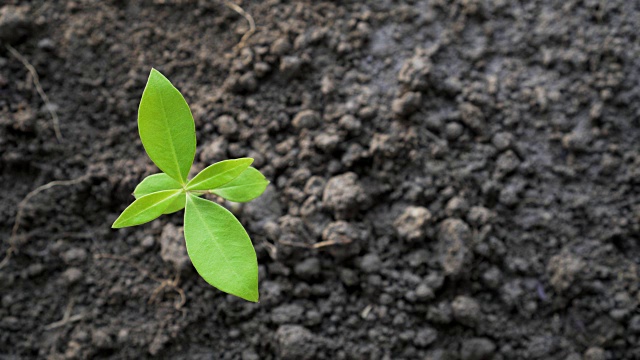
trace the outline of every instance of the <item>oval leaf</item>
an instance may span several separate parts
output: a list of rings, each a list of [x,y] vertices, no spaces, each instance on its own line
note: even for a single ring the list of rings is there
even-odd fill
[[[250,166],[253,161],[253,158],[241,158],[218,162],[209,166],[196,175],[187,185],[187,190],[211,190],[219,187],[231,181],[237,177],[246,169]]]
[[[170,214],[181,210],[185,208],[186,204],[186,193],[182,192],[164,211],[163,214]]]
[[[139,133],[145,150],[151,159],[162,171],[181,183],[185,183],[194,159],[196,146],[195,125],[190,109],[180,92],[157,70],[152,69],[139,106],[138,119]]]
[[[252,302],[257,302],[259,297],[258,290],[258,268],[256,254],[248,234],[234,215],[222,206],[207,200],[199,198],[192,194],[188,194],[184,223],[184,231],[188,255],[198,273],[210,284],[220,290]]]
[[[158,174],[154,174],[147,177],[136,187],[133,194],[136,199],[152,193],[165,190],[182,189],[182,185],[178,182],[164,173],[160,173]],[[186,195],[182,193],[168,206],[162,214],[170,214],[181,210],[185,207],[186,199]]]
[[[156,192],[167,190],[182,189],[182,185],[177,181],[164,173],[159,173],[148,176],[141,182],[138,185],[135,189],[133,194],[136,199],[149,194]]]
[[[138,225],[151,221],[163,214],[163,213],[167,208],[182,192],[182,190],[167,190],[150,194],[142,197],[133,202],[130,206],[126,208],[113,224],[111,228],[119,228]]]
[[[248,167],[243,173],[233,180],[211,191],[212,193],[222,197],[227,200],[234,202],[248,202],[260,196],[265,190],[269,182],[259,171],[252,167]]]

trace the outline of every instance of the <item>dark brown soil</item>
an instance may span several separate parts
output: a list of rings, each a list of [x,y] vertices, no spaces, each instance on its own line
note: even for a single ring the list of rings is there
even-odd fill
[[[506,0],[410,1],[243,1],[241,5],[256,20],[257,30],[240,49],[235,47],[248,29],[247,20],[220,1],[191,0],[97,1],[3,0],[0,15],[0,257],[10,248],[10,235],[20,201],[32,190],[51,181],[81,178],[78,182],[41,191],[26,204],[13,255],[0,271],[0,359],[176,358],[181,359],[558,359],[640,359],[640,84],[640,8],[636,1],[510,1]],[[260,265],[260,304],[247,303],[207,286],[184,257],[180,212],[143,226],[116,231],[109,226],[131,201],[134,185],[157,170],[145,154],[137,135],[136,108],[151,66],[161,70],[183,92],[195,115],[199,143],[195,170],[221,159],[249,156],[273,183],[259,200],[232,208],[246,225],[256,247]],[[35,67],[51,105],[43,103],[25,66],[7,49],[9,43]],[[63,141],[57,142],[49,108],[58,113]]]

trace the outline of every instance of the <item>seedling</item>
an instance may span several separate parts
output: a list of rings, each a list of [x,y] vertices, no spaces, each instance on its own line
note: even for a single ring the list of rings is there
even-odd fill
[[[250,238],[242,225],[230,211],[216,203],[200,197],[205,194],[214,194],[233,202],[247,202],[261,196],[269,182],[259,171],[252,167],[253,158],[243,158],[218,162],[205,168],[191,180],[187,178],[194,159],[196,147],[195,125],[190,109],[180,92],[158,70],[152,69],[139,106],[138,119],[139,134],[145,151],[162,172],[146,177],[135,189],[133,194],[136,199],[113,223],[112,228],[120,228],[148,223],[163,214],[170,214],[184,209],[184,234],[188,254],[196,270],[204,280],[220,290],[247,300],[257,302],[259,297],[257,257]]]

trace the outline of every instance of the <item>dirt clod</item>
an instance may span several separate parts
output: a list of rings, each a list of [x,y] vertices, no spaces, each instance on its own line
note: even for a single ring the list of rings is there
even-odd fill
[[[428,209],[423,207],[410,206],[406,208],[402,214],[395,220],[394,225],[400,237],[410,241],[417,241],[424,240],[426,233],[426,229],[427,225],[430,221],[432,216]]]

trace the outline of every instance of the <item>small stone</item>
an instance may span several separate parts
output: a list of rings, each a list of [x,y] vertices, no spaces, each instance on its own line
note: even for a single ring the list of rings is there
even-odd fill
[[[122,344],[126,344],[129,342],[130,334],[129,330],[127,329],[120,329],[118,332],[116,340],[117,340],[117,343]]]
[[[459,219],[451,218],[442,222],[438,236],[439,259],[446,275],[455,277],[461,274],[465,266],[470,260],[471,254],[467,245],[470,241],[471,237],[471,232],[467,224]]]
[[[421,93],[417,92],[407,92],[399,98],[395,99],[392,103],[392,111],[397,115],[402,117],[406,117],[416,112],[420,107],[422,102],[422,98]]]
[[[49,38],[45,38],[38,41],[37,46],[40,49],[47,51],[51,51],[55,49],[55,42]]]
[[[264,62],[257,62],[254,66],[254,72],[258,78],[261,78],[265,76],[271,71],[271,67],[268,63]]]
[[[463,102],[459,107],[460,115],[463,123],[472,130],[477,133],[482,133],[486,125],[485,120],[484,114],[482,113],[481,109],[469,102]]]
[[[318,351],[318,344],[314,335],[305,327],[297,325],[282,325],[277,330],[275,336],[278,345],[277,352],[278,358],[285,360],[308,360],[315,359]]]
[[[355,116],[347,114],[348,115],[344,115],[339,119],[338,124],[340,127],[346,130],[355,135],[359,134],[362,126],[361,121],[356,118]]]
[[[420,241],[425,239],[426,235],[426,227],[432,217],[430,212],[426,207],[412,206],[408,206],[404,211],[394,222],[394,226],[397,232],[400,237],[409,241]]]
[[[439,289],[443,286],[445,277],[442,274],[433,272],[426,276],[425,280],[424,280],[426,285],[435,291]]]
[[[78,283],[83,277],[83,273],[80,269],[75,267],[71,267],[64,271],[61,276],[62,280],[65,284],[69,286]]]
[[[149,235],[143,238],[141,242],[141,246],[145,249],[149,249],[153,247],[155,244],[155,240],[153,236]]]
[[[486,224],[490,221],[493,216],[490,210],[484,207],[480,206],[472,206],[467,215],[467,221],[472,225],[477,226],[481,226]]]
[[[304,309],[301,305],[293,303],[295,304],[284,304],[277,307],[272,310],[271,319],[274,323],[279,324],[295,323],[299,322],[302,318],[304,314]]]
[[[366,106],[359,109],[357,114],[359,118],[365,121],[372,120],[376,116],[378,111],[376,106]]]
[[[336,258],[341,259],[345,259],[357,255],[360,251],[361,248],[360,243],[361,237],[363,236],[362,232],[350,223],[348,222],[339,220],[328,224],[322,232],[322,238],[324,242],[331,244],[327,251]]]
[[[635,315],[630,319],[629,323],[628,328],[629,326],[629,330],[636,334],[640,334],[640,315]]]
[[[445,211],[446,215],[450,217],[457,216],[461,217],[465,215],[469,208],[468,202],[464,198],[457,196],[455,196],[448,201],[445,207]]]
[[[335,90],[335,83],[333,79],[329,76],[326,75],[322,77],[321,82],[321,91],[324,95],[328,95],[334,92]]]
[[[314,137],[314,142],[317,148],[325,152],[325,153],[329,153],[335,150],[338,146],[340,144],[341,138],[338,134],[332,134],[323,132]]]
[[[236,120],[232,116],[228,115],[223,115],[216,119],[217,128],[219,133],[226,136],[231,136],[236,134],[238,130],[238,126]]]
[[[239,84],[241,91],[239,92],[247,92],[251,93],[256,91],[258,86],[258,84],[256,76],[254,72],[250,71],[246,73],[242,75],[241,75],[238,81],[238,86]]]
[[[317,176],[311,176],[306,182],[304,189],[304,193],[309,196],[315,196],[319,197],[322,195],[326,182],[323,177]]]
[[[432,327],[427,326],[422,328],[417,332],[413,342],[415,346],[419,347],[424,348],[435,342],[438,336],[438,332]]]
[[[364,189],[358,181],[358,176],[352,172],[348,172],[343,174],[332,177],[327,183],[324,190],[322,200],[324,206],[328,209],[332,211],[337,219],[346,219],[354,217],[362,206],[366,204],[368,198]]]
[[[283,55],[288,52],[289,52],[291,48],[291,44],[288,39],[289,38],[283,37],[278,39],[272,44],[270,48],[270,52],[275,55]]]
[[[550,278],[550,283],[558,293],[562,293],[571,287],[574,283],[578,275],[582,272],[586,265],[586,264],[581,258],[569,253],[561,253],[550,258],[547,268]]]
[[[606,359],[605,350],[599,347],[589,347],[584,354],[584,360],[604,360]]]
[[[301,128],[315,128],[320,124],[321,120],[319,113],[313,110],[303,110],[296,114],[292,121],[292,125],[296,128],[300,129]]]
[[[495,289],[499,288],[502,282],[502,274],[500,270],[496,267],[492,267],[485,271],[482,275],[482,279],[484,284],[488,286],[490,288]]]
[[[456,122],[449,122],[446,127],[445,125],[444,131],[444,135],[447,139],[448,140],[454,140],[460,137],[464,131],[464,127],[458,123]]]
[[[442,302],[435,305],[429,307],[427,313],[427,320],[437,323],[442,324],[449,324],[452,320],[452,310],[451,305],[447,302]]]
[[[579,125],[578,127],[569,133],[562,137],[562,144],[564,148],[574,152],[580,152],[585,151],[589,149],[592,138],[591,132]]]
[[[479,303],[474,299],[470,297],[466,296],[457,296],[453,301],[451,305],[453,316],[458,322],[464,325],[468,326],[473,327],[480,321],[481,311]]]
[[[66,264],[78,264],[84,262],[87,258],[87,251],[81,248],[72,248],[61,255]]]
[[[515,171],[519,166],[521,162],[517,155],[511,150],[509,150],[499,156],[496,162],[496,174],[499,179]]]
[[[488,360],[492,358],[496,350],[496,345],[490,339],[484,338],[474,338],[467,340],[463,341],[460,353],[461,360]]]
[[[361,270],[367,273],[374,273],[379,271],[382,265],[381,261],[377,254],[367,254],[360,259],[359,266]]]
[[[227,152],[228,144],[227,140],[223,137],[218,137],[210,143],[205,145],[200,155],[200,160],[204,163],[211,163],[225,159]]]
[[[294,270],[295,274],[299,277],[303,279],[308,280],[315,278],[320,274],[321,270],[321,265],[319,259],[315,258],[309,258],[295,265]]]
[[[244,350],[242,353],[242,360],[260,360],[260,356],[253,350],[249,349],[248,350]]]
[[[296,77],[301,74],[301,71],[303,63],[299,57],[295,56],[284,56],[281,60],[279,69],[282,74],[285,78],[290,79]]]
[[[511,145],[513,141],[513,136],[509,133],[502,132],[495,134],[492,139],[492,143],[496,148],[497,150],[502,151],[508,149]]]
[[[421,284],[416,288],[415,293],[417,300],[422,301],[426,301],[431,300],[435,298],[435,295],[433,291],[428,285],[424,284]]]
[[[358,276],[354,270],[344,268],[339,271],[339,276],[341,281],[347,286],[353,286],[359,283],[358,278]]]
[[[92,345],[99,349],[108,349],[112,348],[114,344],[113,340],[109,334],[105,330],[99,329],[95,329],[92,333],[91,339]]]
[[[413,90],[421,90],[423,91],[428,89],[429,80],[429,74],[433,65],[429,57],[423,50],[419,50],[410,58],[404,62],[398,74],[398,81]]]

